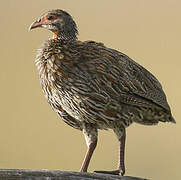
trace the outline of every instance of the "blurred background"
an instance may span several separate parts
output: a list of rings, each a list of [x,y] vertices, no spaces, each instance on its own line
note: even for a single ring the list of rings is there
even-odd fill
[[[177,124],[161,123],[157,126],[145,126],[134,124],[127,129],[126,156],[126,175],[143,177],[147,178],[160,180],[181,179],[180,169],[181,171],[181,115],[180,111],[181,103],[181,72],[180,68],[181,64],[181,13],[180,9],[181,5],[181,0],[154,0],[150,1],[140,0],[121,0],[117,1],[93,0],[89,1],[81,0],[37,0],[26,1],[20,0],[11,0],[1,2],[0,13],[1,20],[0,37],[1,42],[0,47],[1,51],[0,56],[0,112],[1,116],[0,125],[0,168],[47,169],[55,169],[79,171],[83,158],[87,148],[82,133],[68,126],[63,122],[60,119],[47,103],[41,89],[34,61],[36,55],[36,51],[43,41],[51,37],[51,33],[43,29],[39,29],[29,32],[28,28],[33,21],[37,19],[40,15],[48,10],[59,8],[68,11],[74,18],[77,23],[79,30],[79,39],[83,41],[86,40],[94,40],[99,42],[103,42],[106,46],[114,48],[126,54],[145,67],[155,75],[162,84],[166,94]],[[118,143],[114,134],[110,131],[100,131],[98,145],[89,167],[89,171],[98,170],[112,170],[116,168],[118,151]]]

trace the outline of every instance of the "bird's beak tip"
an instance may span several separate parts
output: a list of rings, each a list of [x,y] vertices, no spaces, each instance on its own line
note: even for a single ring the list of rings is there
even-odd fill
[[[39,22],[36,21],[34,22],[30,25],[29,30],[30,32],[33,28],[34,29],[38,27],[41,27],[42,24]]]
[[[32,29],[32,27],[31,24],[28,30],[31,31]]]

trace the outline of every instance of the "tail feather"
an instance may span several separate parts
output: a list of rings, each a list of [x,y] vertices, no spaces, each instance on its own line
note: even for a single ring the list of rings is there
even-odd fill
[[[171,122],[175,124],[176,124],[176,123],[175,119],[171,116],[169,120],[171,121],[169,122]]]

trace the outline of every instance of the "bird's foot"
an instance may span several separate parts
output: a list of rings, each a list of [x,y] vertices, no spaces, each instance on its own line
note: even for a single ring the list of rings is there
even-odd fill
[[[112,175],[119,175],[120,174],[120,170],[114,170],[112,171],[93,171],[96,173],[111,174]],[[124,174],[125,173],[121,173],[122,177]]]

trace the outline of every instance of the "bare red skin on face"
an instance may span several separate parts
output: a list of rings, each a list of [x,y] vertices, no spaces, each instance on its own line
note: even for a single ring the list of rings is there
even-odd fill
[[[56,18],[58,17],[51,15],[46,15],[48,16],[44,16],[41,20],[42,25],[45,24],[50,24],[52,20],[58,19]],[[56,39],[57,39],[58,35],[58,32],[57,31],[53,31],[53,38]],[[49,19],[51,16],[51,20]]]

